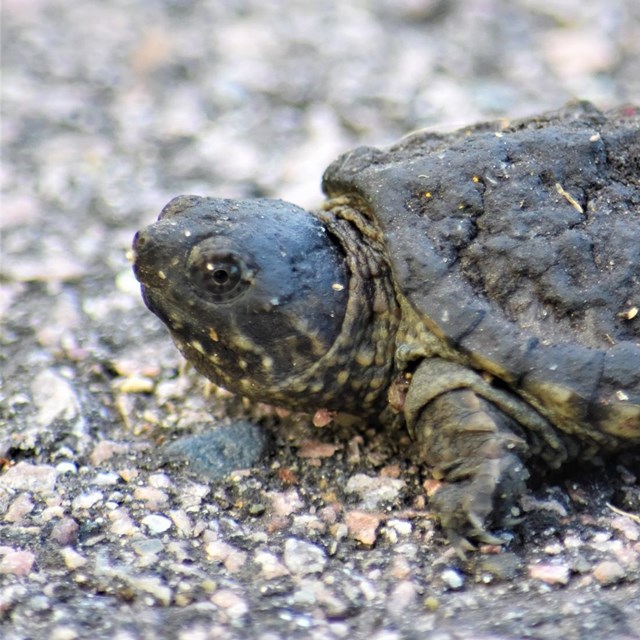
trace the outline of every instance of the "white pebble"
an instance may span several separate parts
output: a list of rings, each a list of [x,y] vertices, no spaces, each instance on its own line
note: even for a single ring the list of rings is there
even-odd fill
[[[142,522],[147,528],[150,534],[157,535],[165,532],[173,525],[169,518],[156,514],[152,514],[143,518]]]
[[[320,573],[324,568],[327,560],[325,552],[319,547],[313,544],[294,538],[289,538],[285,543],[283,561],[290,572],[296,575],[304,575],[312,573]]]
[[[460,589],[464,584],[464,579],[462,575],[458,572],[452,569],[447,569],[441,573],[441,577],[446,586],[450,589],[455,590]]]

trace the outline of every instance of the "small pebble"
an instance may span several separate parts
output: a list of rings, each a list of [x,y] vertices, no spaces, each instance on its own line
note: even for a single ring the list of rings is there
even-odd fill
[[[76,418],[80,411],[80,403],[73,387],[67,380],[51,370],[44,370],[36,375],[31,384],[31,391],[34,404],[39,410],[35,420],[43,427],[48,427],[57,419],[70,421]]]
[[[311,543],[294,538],[290,538],[285,541],[283,562],[292,574],[299,575],[305,575],[313,573],[321,573],[325,566],[327,561],[326,554],[323,549]]]
[[[137,500],[143,501],[148,509],[153,510],[158,510],[165,506],[169,501],[168,495],[160,489],[148,486],[141,487],[137,487],[133,493],[133,497]]]
[[[148,477],[148,484],[152,487],[158,489],[166,488],[170,488],[173,484],[170,477],[164,473],[155,473]]]
[[[267,552],[258,552],[255,557],[255,562],[261,566],[261,576],[267,580],[289,575],[289,571],[278,559],[274,554]]]
[[[221,540],[215,540],[206,544],[205,551],[211,560],[223,563],[225,568],[231,573],[235,573],[241,569],[245,564],[248,556],[247,553]]]
[[[12,489],[18,491],[27,491],[33,493],[41,493],[50,492],[54,490],[57,478],[57,472],[54,467],[47,465],[35,465],[21,461],[6,471],[1,477],[2,486],[8,489]]]
[[[171,602],[172,598],[172,591],[158,576],[129,576],[128,579],[130,586],[137,590],[151,595],[156,602],[164,606],[168,606]]]
[[[347,482],[345,489],[346,493],[354,493],[358,495],[362,502],[363,509],[376,509],[383,503],[390,503],[395,501],[406,484],[404,480],[384,476],[378,477],[371,477],[364,474],[354,474]]]
[[[212,540],[205,545],[205,551],[209,560],[216,562],[224,562],[229,555],[236,549],[233,546],[221,540]]]
[[[271,492],[267,494],[271,501],[273,511],[275,515],[285,517],[304,508],[305,505],[296,489],[290,489],[283,492]]]
[[[549,544],[544,547],[544,552],[549,555],[554,555],[552,556],[558,555],[562,553],[564,549],[562,544],[556,542]]]
[[[116,485],[120,480],[120,475],[114,472],[104,472],[96,475],[93,481],[94,484],[98,486],[111,486]]]
[[[618,583],[625,579],[626,575],[626,571],[618,562],[605,560],[596,565],[593,570],[593,576],[602,586],[609,586]]]
[[[35,506],[28,493],[20,493],[13,501],[4,515],[5,522],[14,523],[21,523],[28,514],[31,513]]]
[[[26,550],[12,550],[5,554],[0,561],[0,574],[12,574],[18,576],[23,576],[28,575],[31,571],[36,558],[35,554]]]
[[[130,448],[130,445],[126,443],[120,443],[107,440],[102,440],[97,443],[92,452],[90,457],[92,465],[98,467],[103,463],[109,460],[114,456],[123,454],[128,452]]]
[[[77,473],[77,466],[75,463],[68,461],[64,461],[57,464],[55,468],[57,475],[73,474]]]
[[[409,580],[404,580],[395,585],[388,597],[386,603],[386,608],[390,615],[396,618],[400,618],[404,615],[405,610],[417,600],[417,590],[415,585]]]
[[[142,519],[142,523],[148,530],[151,535],[158,535],[167,531],[172,525],[172,521],[168,518],[164,516],[156,514],[150,514]]]
[[[116,379],[113,384],[114,389],[125,394],[135,394],[150,393],[154,390],[155,383],[153,379],[139,375],[132,375],[128,377]]]
[[[83,566],[87,564],[87,559],[82,555],[70,547],[64,547],[60,552],[63,558],[65,564],[69,569],[74,570]]]
[[[79,637],[78,631],[70,626],[60,626],[52,630],[48,640],[77,640]]]
[[[354,510],[346,513],[344,518],[350,537],[366,545],[371,545],[375,543],[377,536],[377,530],[380,524],[381,520],[380,516],[375,514]]]
[[[412,531],[412,526],[411,522],[404,520],[391,519],[387,521],[387,526],[391,527],[397,531],[399,535],[408,536]]]
[[[453,569],[446,569],[441,573],[441,578],[445,584],[449,589],[456,590],[461,589],[464,585],[464,579],[462,575],[457,571]]]
[[[266,430],[245,421],[237,421],[227,426],[219,427],[198,435],[183,437],[165,446],[161,452],[166,462],[180,461],[187,464],[191,472],[212,479],[223,478],[235,470],[252,468],[267,449],[271,440]]]
[[[566,585],[569,581],[570,570],[568,566],[563,564],[555,565],[543,563],[529,566],[529,574],[531,578],[536,579],[551,585],[559,584]]]
[[[188,538],[192,535],[193,527],[191,520],[184,510],[172,510],[168,514],[180,534],[186,538]]]
[[[65,517],[58,521],[53,527],[50,534],[50,538],[61,545],[65,545],[73,544],[76,540],[79,527],[78,523],[73,518]]]
[[[164,545],[162,541],[158,539],[146,539],[132,542],[131,546],[136,553],[140,556],[146,556],[160,554],[164,549]]]
[[[340,445],[329,443],[325,443],[313,440],[314,441],[307,441],[301,444],[297,451],[298,457],[308,459],[330,458],[334,455],[336,451],[340,449]]]
[[[107,515],[112,523],[110,529],[111,533],[118,536],[131,536],[138,532],[138,528],[127,511],[123,507],[112,511]]]
[[[618,516],[612,520],[611,524],[612,528],[622,533],[627,540],[634,542],[640,540],[640,525],[636,524],[629,516]]]
[[[232,591],[227,589],[220,589],[213,594],[210,599],[212,603],[221,609],[223,609],[230,618],[234,619],[242,617],[248,612],[249,608],[247,602],[241,597],[236,594]]]
[[[394,579],[399,581],[405,579],[409,576],[411,572],[411,568],[409,562],[405,557],[401,556],[397,556],[393,558],[390,566],[389,573]]]
[[[74,511],[83,510],[87,510],[96,504],[104,498],[104,494],[99,491],[93,491],[88,493],[82,494],[76,497],[72,502],[72,508]]]

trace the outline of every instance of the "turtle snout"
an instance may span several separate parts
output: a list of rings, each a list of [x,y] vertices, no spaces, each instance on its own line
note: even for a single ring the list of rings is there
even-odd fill
[[[140,257],[149,252],[152,243],[151,236],[147,228],[136,232],[133,239],[132,245],[132,249],[134,253],[134,264],[138,264],[140,260]]]
[[[134,236],[132,245],[133,255],[133,269],[136,279],[142,284],[148,287],[155,288],[160,288],[166,285],[167,275],[166,271],[163,267],[163,252],[161,244],[151,231],[150,227],[137,232]]]

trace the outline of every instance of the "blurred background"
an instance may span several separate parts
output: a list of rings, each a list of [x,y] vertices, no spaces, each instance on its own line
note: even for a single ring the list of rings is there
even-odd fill
[[[385,144],[414,129],[435,126],[446,129],[487,118],[526,115],[557,106],[574,97],[587,98],[604,107],[639,99],[640,90],[640,4],[634,0],[377,0],[307,2],[276,0],[87,0],[79,4],[59,0],[3,0],[3,225],[10,228],[36,222],[53,234],[57,225],[74,224],[80,214],[89,228],[97,219],[116,226],[149,220],[170,196],[185,192],[235,196],[278,195],[310,207],[320,202],[320,172],[339,153],[357,144]],[[5,250],[19,255],[25,250],[11,232]]]

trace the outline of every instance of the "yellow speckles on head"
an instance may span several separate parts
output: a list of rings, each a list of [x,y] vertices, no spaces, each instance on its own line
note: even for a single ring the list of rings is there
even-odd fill
[[[479,176],[475,175],[473,176],[472,177],[472,182],[477,183],[481,182]]]
[[[369,386],[372,390],[375,390],[380,388],[384,383],[384,379],[377,377],[379,378],[374,378],[370,381]]]
[[[180,259],[179,257],[175,257],[171,259],[170,264],[171,267],[175,267],[180,263]]]
[[[324,387],[324,383],[321,381],[316,381],[309,386],[309,392],[314,393],[318,393],[322,391]]]
[[[380,367],[381,367],[392,357],[392,353],[387,354],[383,351],[377,352],[374,361],[375,366]]]
[[[343,385],[348,381],[349,377],[349,371],[345,370],[341,370],[338,374],[337,373],[336,380],[339,385]]]
[[[270,371],[273,369],[274,361],[270,356],[263,356],[262,359],[262,366],[265,371]]]
[[[364,398],[364,402],[366,406],[367,405],[373,403],[376,399],[378,395],[378,394],[372,391],[372,392],[367,393]]]
[[[427,191],[423,193],[423,197],[426,199],[429,199],[433,197],[433,196],[432,192],[428,191]]]
[[[216,331],[213,327],[210,327],[208,331],[209,338],[213,341],[216,342],[220,339]]]
[[[374,351],[368,350],[363,350],[358,351],[355,357],[357,364],[363,367],[368,367],[372,365],[374,361],[375,355]]]
[[[292,382],[289,388],[291,390],[295,392],[300,393],[307,391],[308,386],[306,382],[303,380],[297,379]]]
[[[177,331],[181,329],[183,325],[182,324],[181,318],[176,314],[172,312],[169,312],[169,316],[170,324],[172,330]]]
[[[190,238],[192,234],[190,230],[185,230],[184,232],[184,236],[188,238],[189,236]]]
[[[193,340],[188,343],[190,347],[191,347],[195,350],[204,355],[206,354],[205,350],[200,342],[196,340]]]
[[[345,286],[339,283],[333,283],[331,286],[331,288],[335,291],[343,291]]]
[[[245,370],[248,368],[248,364],[246,360],[242,359],[238,359],[237,362],[238,366],[242,369]]]
[[[158,270],[157,274],[160,279],[162,280],[166,280],[167,277],[164,271],[162,270]]]
[[[256,350],[254,343],[250,339],[245,336],[241,335],[236,335],[231,338],[232,346],[243,351],[247,351],[252,352]]]

